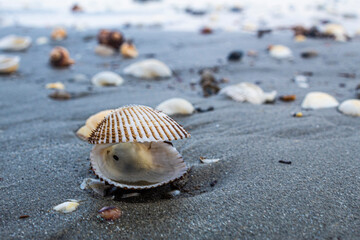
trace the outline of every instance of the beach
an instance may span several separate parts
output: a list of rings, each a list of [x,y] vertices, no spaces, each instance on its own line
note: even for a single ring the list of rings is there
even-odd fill
[[[301,103],[308,91],[328,92],[340,102],[356,97],[355,89],[359,82],[360,43],[358,39],[343,43],[328,39],[309,39],[300,43],[294,42],[291,32],[277,32],[258,39],[255,34],[219,31],[208,35],[202,35],[197,32],[175,32],[152,29],[122,29],[123,34],[134,40],[140,54],[136,59],[124,59],[120,56],[102,57],[95,55],[97,29],[82,31],[68,30],[69,37],[63,41],[40,45],[33,44],[27,51],[16,53],[21,59],[19,70],[14,75],[0,75],[0,158],[2,163],[0,169],[0,239],[356,239],[360,238],[360,164],[359,157],[360,125],[359,118],[344,115],[335,108],[315,110],[301,110]],[[84,178],[96,178],[90,170],[89,156],[92,145],[80,140],[75,134],[90,115],[106,109],[113,109],[130,104],[140,104],[155,108],[160,102],[173,97],[180,97],[203,109],[214,107],[213,111],[172,117],[191,133],[191,138],[172,142],[191,169],[186,181],[149,190],[140,191],[140,196],[124,199],[98,196],[89,190],[79,189]],[[255,83],[265,91],[276,90],[279,95],[295,94],[298,98],[293,102],[283,102],[278,100],[274,103],[257,105],[236,102],[221,94],[203,98],[199,70],[213,68],[216,79],[227,78],[229,83],[220,83],[220,88],[242,82]],[[172,78],[159,80],[143,80],[124,75],[122,70],[130,64],[151,57],[161,60],[171,68],[174,74]],[[66,46],[76,63],[68,69],[55,69],[49,65],[49,52],[56,45]],[[94,87],[90,81],[92,75],[105,70],[115,71],[125,79],[124,85],[115,87]],[[42,36],[49,36],[51,28],[8,27],[0,29],[0,36],[11,34],[28,35],[35,39]],[[293,50],[293,61],[275,61],[265,51],[269,44],[284,44]],[[45,88],[46,83],[63,82],[73,98],[65,101],[54,100],[47,96],[54,91]],[[117,206],[124,212],[116,222],[106,222],[99,218],[97,211],[105,206]],[[52,208],[68,199],[82,200],[76,211],[66,214],[55,212]],[[227,62],[227,56],[232,50],[257,51],[258,57],[244,56],[241,62]],[[311,72],[308,88],[300,88],[291,78],[305,72]],[[310,49],[319,52],[318,58],[302,59],[299,53]],[[217,163],[201,164],[200,157],[221,159]],[[165,194],[174,188],[180,189],[180,195],[170,198]],[[74,80],[75,74],[85,74],[88,80]],[[356,78],[343,78],[340,73],[356,74]],[[293,118],[292,113],[303,112],[303,118]],[[283,164],[278,161],[290,161],[292,164]],[[23,215],[30,215],[24,219],[18,219]]]

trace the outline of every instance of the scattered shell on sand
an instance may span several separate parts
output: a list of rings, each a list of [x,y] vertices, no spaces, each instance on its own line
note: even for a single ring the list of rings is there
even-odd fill
[[[138,56],[138,52],[135,46],[132,42],[128,41],[126,42],[125,42],[121,45],[120,50],[121,55],[126,58],[136,58]]]
[[[207,164],[219,162],[221,160],[218,158],[214,159],[210,159],[203,157],[201,157],[199,158],[201,163]]]
[[[102,196],[105,196],[106,194],[107,189],[108,189],[112,186],[107,185],[103,182],[102,181],[97,179],[85,178],[81,184],[80,187],[80,189],[84,190],[86,189],[90,189],[94,191],[96,193]]]
[[[112,31],[104,29],[99,31],[97,38],[98,38],[98,43],[101,44],[114,48],[116,50],[118,50],[121,45],[124,41],[125,39],[122,33],[118,31]]]
[[[169,192],[168,191],[167,196],[172,198],[180,195],[182,193],[178,190],[173,190]]]
[[[64,90],[56,90],[56,91],[50,94],[49,95],[50,98],[57,100],[67,100],[71,98],[71,94],[67,92]]]
[[[289,59],[291,59],[293,56],[292,52],[288,47],[281,45],[270,45],[268,48],[268,49],[270,56],[278,60]]]
[[[115,52],[114,48],[101,44],[100,44],[96,46],[94,50],[95,53],[100,56],[110,56],[114,55],[116,51]]]
[[[297,117],[298,118],[303,117],[303,113],[301,112],[297,112],[293,114],[293,117]]]
[[[80,128],[76,133],[77,136],[81,139],[85,141],[87,141],[91,134],[93,130],[95,130],[97,126],[105,117],[106,116],[114,110],[105,110],[100,112],[99,112],[89,117],[86,121],[85,125]]]
[[[336,24],[330,23],[332,24],[328,24],[325,26],[324,33],[327,34],[334,36],[335,40],[343,42],[348,40],[348,35],[345,29],[342,25]]]
[[[20,57],[14,56],[12,56],[0,55],[0,73],[3,74],[9,74],[14,72],[18,69],[20,60]]]
[[[99,215],[105,220],[109,221],[113,221],[121,217],[122,213],[122,212],[119,208],[110,206],[111,207],[106,206],[108,207],[104,207],[98,211]]]
[[[351,100],[347,100],[341,103],[338,109],[339,109],[339,111],[346,115],[355,116],[360,117],[360,100],[354,99],[349,99]]]
[[[75,61],[74,60],[70,58],[70,55],[67,49],[59,46],[56,47],[51,50],[50,55],[50,62],[52,66],[57,67],[66,67],[71,65],[75,63]]]
[[[44,45],[48,43],[49,41],[50,40],[46,37],[38,37],[36,40],[36,44],[39,45]]]
[[[297,42],[302,42],[306,41],[306,36],[302,35],[297,35],[294,37],[294,41]]]
[[[49,83],[45,85],[47,86],[44,86],[48,89],[54,89],[63,90],[65,89],[65,85],[63,83],[59,82],[54,82],[56,83]]]
[[[238,84],[225,87],[220,92],[220,94],[224,94],[236,101],[241,102],[246,102],[246,101],[253,104],[261,104],[267,102],[273,102],[275,99],[277,92],[275,91],[271,91],[273,92],[266,93],[258,86],[254,84],[246,82],[243,82]]]
[[[213,29],[209,27],[204,27],[200,29],[200,33],[203,34],[212,34],[213,33]]]
[[[67,37],[67,33],[66,29],[61,27],[56,27],[58,28],[54,28],[51,34],[51,38],[54,40],[59,41],[65,39]]]
[[[72,201],[69,201],[62,203],[58,205],[53,208],[54,210],[62,213],[69,213],[75,211],[79,205],[79,202],[75,200],[70,200]]]
[[[25,37],[13,35],[9,35],[0,39],[0,49],[6,51],[21,51],[25,50],[31,46],[32,39],[29,37]]]
[[[90,160],[93,171],[99,178],[109,184],[120,188],[131,189],[149,189],[167,184],[184,176],[187,171],[187,167],[178,151],[173,146],[169,141],[190,137],[189,133],[172,119],[165,114],[145,106],[126,106],[118,109],[107,115],[104,119],[91,134],[89,138],[89,143],[95,144],[90,155]]]
[[[148,79],[165,78],[170,77],[172,76],[172,72],[170,68],[164,63],[158,60],[154,59],[147,59],[130,65],[124,69],[124,73],[138,78]]]
[[[95,74],[91,80],[92,83],[96,86],[118,86],[122,84],[123,84],[124,81],[123,78],[116,73],[109,71],[105,71]]]
[[[337,100],[332,96],[326,93],[320,92],[309,92],[305,97],[305,98],[302,103],[301,107],[305,109],[317,109],[326,108],[337,107],[339,104]]]
[[[168,115],[173,115],[177,114],[186,115],[192,114],[195,110],[194,106],[188,101],[182,98],[171,98],[159,104],[156,108],[156,110],[161,111]]]
[[[300,75],[296,75],[293,79],[294,82],[301,88],[309,88],[308,78],[306,76]]]
[[[219,92],[220,88],[216,79],[213,74],[210,70],[207,69],[203,71],[201,75],[200,85],[202,86],[203,92],[204,97],[206,97],[217,94]]]

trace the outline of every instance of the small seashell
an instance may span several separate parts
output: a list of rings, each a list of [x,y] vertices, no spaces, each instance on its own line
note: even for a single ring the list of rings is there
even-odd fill
[[[94,51],[97,55],[102,56],[111,56],[115,54],[115,50],[111,47],[110,47],[106,45],[100,44],[96,46]]]
[[[309,92],[305,97],[305,98],[302,103],[301,107],[305,109],[317,109],[326,108],[337,107],[339,104],[337,100],[332,96],[326,93],[320,92]]]
[[[120,48],[120,52],[124,58],[136,58],[138,56],[138,52],[135,46],[131,41],[127,41],[122,44]]]
[[[301,88],[309,88],[308,79],[306,76],[300,75],[296,75],[293,79],[294,82]]]
[[[220,94],[224,94],[236,101],[241,102],[248,102],[254,104],[261,104],[267,102],[273,102],[275,99],[277,93],[278,92],[274,91],[267,93],[263,92],[263,90],[258,86],[254,84],[246,82],[245,82],[234,85],[228,86],[224,88],[220,91]]]
[[[76,133],[77,136],[81,139],[85,141],[87,141],[91,134],[93,130],[95,130],[97,126],[105,117],[106,116],[114,110],[105,110],[100,112],[99,112],[91,116],[86,120],[86,124],[79,129]]]
[[[125,40],[123,35],[121,32],[117,31],[111,31],[103,29],[104,30],[100,30],[97,37],[98,39],[98,43],[101,44],[111,47],[117,50],[118,50],[121,45],[124,41]]]
[[[71,9],[71,11],[75,13],[79,13],[83,12],[83,8],[79,5],[78,4],[74,4]]]
[[[282,101],[287,102],[295,101],[296,99],[296,95],[284,95],[282,96],[281,96],[278,98]]]
[[[14,72],[18,69],[20,60],[20,57],[14,56],[12,56],[0,55],[0,74],[9,74]]]
[[[59,82],[54,82],[56,83],[49,83],[45,85],[47,86],[44,86],[48,89],[54,89],[63,90],[65,89],[65,85],[63,83]]]
[[[122,212],[119,208],[110,206],[112,207],[104,207],[98,211],[99,215],[105,220],[109,221],[113,221],[121,217],[122,213]]]
[[[306,51],[301,53],[301,57],[304,58],[313,58],[318,56],[318,52],[316,51],[310,50],[312,51]]]
[[[345,29],[342,25],[336,24],[331,23],[326,25],[324,31],[325,34],[331,35],[336,39],[334,40],[344,42],[347,41],[349,39],[348,35]]]
[[[360,115],[360,100],[354,99],[349,99],[351,100],[347,100],[341,103],[339,107],[339,111],[346,115],[354,116],[359,117]]]
[[[25,37],[13,35],[9,35],[0,39],[0,49],[6,51],[21,51],[25,50],[30,47],[32,40],[30,37]]]
[[[58,28],[54,28],[51,34],[51,38],[54,40],[59,41],[64,39],[67,38],[67,33],[66,29],[61,27],[56,27]]]
[[[56,211],[63,213],[69,213],[75,211],[79,205],[79,202],[75,200],[71,200],[73,201],[68,201],[60,204],[54,207],[53,209]]]
[[[306,36],[302,35],[297,35],[294,37],[294,41],[297,42],[302,42],[306,41]]]
[[[164,63],[158,60],[154,59],[147,59],[130,65],[124,69],[124,73],[138,78],[147,79],[165,78],[173,76],[172,75],[172,73],[169,67]]]
[[[122,84],[123,84],[124,81],[122,77],[115,73],[110,71],[105,71],[95,74],[91,80],[92,83],[96,86],[118,86]]]
[[[270,56],[278,60],[280,60],[289,59],[293,57],[292,52],[288,47],[281,45],[270,45],[268,48],[268,49]]]
[[[301,112],[297,112],[293,114],[293,117],[297,117],[298,118],[303,117],[303,113]]]
[[[70,58],[70,56],[69,52],[65,48],[57,46],[58,47],[53,48],[53,49],[50,54],[50,62],[52,66],[57,67],[66,67],[71,65],[75,63],[75,61],[74,60]]]
[[[135,192],[133,193],[124,194],[120,197],[123,199],[134,197],[136,197],[140,196],[140,193]]]
[[[167,193],[168,198],[169,197],[172,198],[180,195],[181,194],[180,190],[173,190]]]
[[[173,115],[177,114],[186,115],[192,114],[195,110],[194,106],[188,101],[182,98],[171,98],[159,104],[156,108],[156,110],[163,112],[168,115]]]
[[[227,61],[240,61],[242,59],[243,55],[243,51],[237,50],[239,51],[234,51],[229,54],[227,59],[229,60]]]
[[[209,159],[202,157],[200,157],[200,162],[206,164],[215,163],[220,161],[220,159],[219,158],[213,159]]]
[[[36,44],[39,45],[44,45],[48,43],[49,41],[47,37],[38,37],[36,40]]]
[[[104,196],[106,195],[106,191],[112,186],[107,185],[103,182],[102,181],[97,179],[85,178],[81,184],[80,187],[80,189],[84,190],[86,189],[90,189],[94,191],[96,193],[102,196]]]
[[[50,98],[57,100],[67,100],[71,98],[71,94],[67,92],[64,90],[56,90],[56,91],[50,94],[49,95]]]

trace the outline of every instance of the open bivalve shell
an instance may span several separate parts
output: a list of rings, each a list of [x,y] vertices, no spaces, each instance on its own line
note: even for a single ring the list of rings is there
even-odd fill
[[[172,76],[172,72],[170,68],[164,63],[158,60],[154,59],[149,59],[134,63],[125,68],[123,72],[128,75],[130,75],[137,78],[148,79],[165,78],[170,77]]]
[[[187,167],[178,151],[169,141],[190,137],[190,135],[186,130],[165,114],[145,106],[127,106],[115,110],[106,116],[104,119],[91,134],[88,141],[95,145],[90,155],[91,165],[95,174],[102,180],[117,187],[128,189],[147,189],[161,186],[181,178],[187,171]]]
[[[20,57],[14,56],[10,56],[0,55],[0,73],[3,74],[9,74],[14,72],[18,69],[20,60]]]
[[[301,107],[305,109],[315,109],[328,108],[337,107],[339,104],[339,102],[332,96],[326,93],[320,92],[309,92],[305,97],[302,103]]]
[[[21,51],[25,50],[30,47],[32,40],[30,37],[25,37],[13,35],[9,35],[1,39],[0,40],[0,48],[1,50],[10,51]]]

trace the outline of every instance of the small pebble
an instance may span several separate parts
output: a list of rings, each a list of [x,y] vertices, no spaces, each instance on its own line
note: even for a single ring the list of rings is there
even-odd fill
[[[215,180],[211,182],[210,185],[212,187],[214,187],[217,183],[219,181]]]
[[[309,58],[313,58],[318,56],[318,52],[316,51],[306,51],[301,53],[301,57],[304,58],[308,59]]]
[[[303,117],[303,113],[301,112],[297,112],[293,114],[293,117],[299,117],[297,118]]]
[[[233,51],[229,54],[227,59],[229,60],[227,61],[241,61],[241,60],[243,56],[243,51],[237,50],[238,51]]]
[[[282,101],[287,102],[295,101],[296,99],[296,95],[284,95],[282,96],[281,96],[278,98]]]
[[[279,163],[291,165],[290,164],[293,162],[289,161],[279,160]]]
[[[200,30],[201,34],[212,34],[213,32],[213,30],[209,27],[204,27]]]
[[[23,219],[31,217],[28,215],[22,215],[18,218],[21,219]]]
[[[104,207],[98,211],[99,215],[105,220],[109,221],[113,221],[117,219],[122,216],[122,211],[118,208],[117,207],[107,206],[108,207]]]

